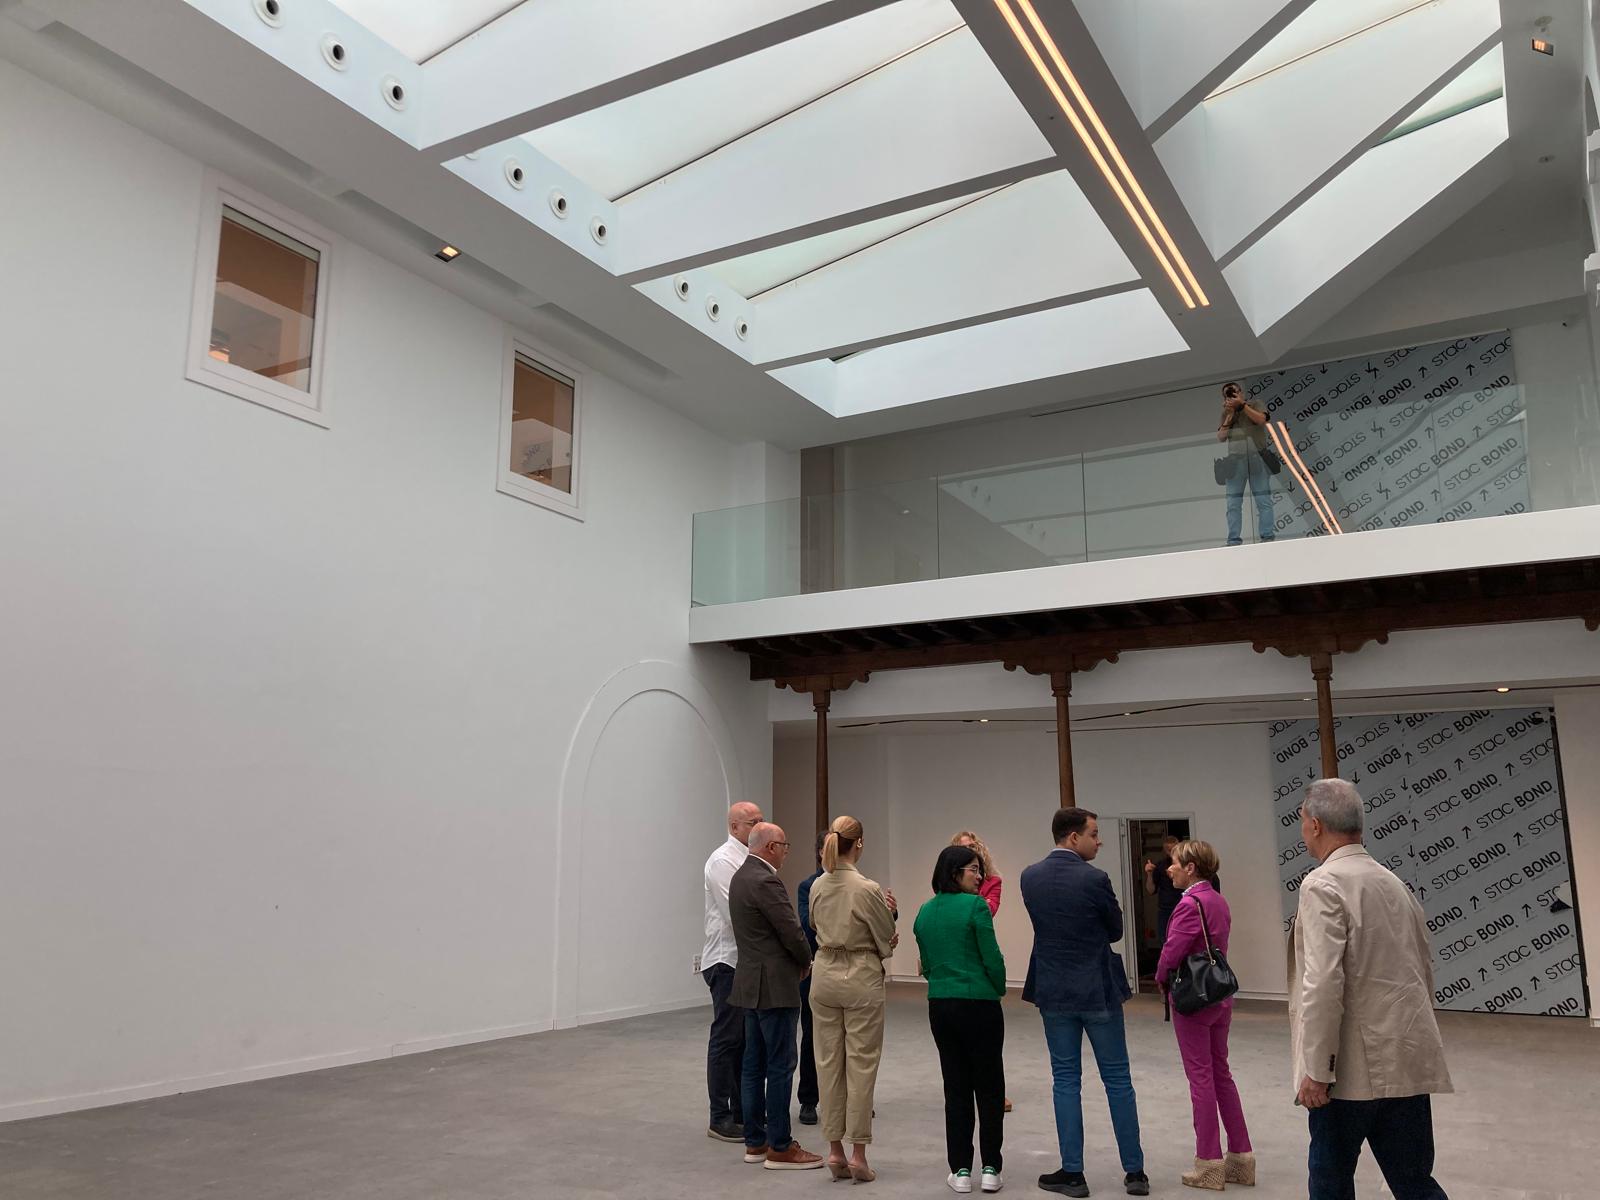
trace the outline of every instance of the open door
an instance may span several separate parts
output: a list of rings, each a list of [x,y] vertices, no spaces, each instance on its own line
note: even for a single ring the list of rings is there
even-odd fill
[[[1164,872],[1168,860],[1165,850],[1167,838],[1182,840],[1192,837],[1193,823],[1192,814],[1131,817],[1118,821],[1121,831],[1119,854],[1122,864],[1125,929],[1123,956],[1134,992],[1155,992],[1154,972],[1160,953],[1165,924],[1163,912],[1170,913],[1177,896]]]
[[[1138,881],[1130,870],[1132,833],[1129,819],[1116,818],[1115,855],[1121,869],[1108,871],[1124,916],[1124,937],[1112,947],[1120,954],[1129,983],[1136,993],[1140,990],[1139,985],[1138,957],[1139,933],[1135,907],[1139,893]]]

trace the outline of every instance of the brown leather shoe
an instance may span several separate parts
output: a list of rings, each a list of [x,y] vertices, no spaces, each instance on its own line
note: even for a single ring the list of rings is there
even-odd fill
[[[760,1164],[765,1162],[769,1149],[766,1145],[756,1147],[744,1147],[744,1162],[748,1164]]]
[[[800,1170],[819,1169],[823,1164],[822,1156],[807,1152],[796,1142],[791,1142],[790,1146],[782,1151],[768,1149],[764,1166],[766,1170]]]

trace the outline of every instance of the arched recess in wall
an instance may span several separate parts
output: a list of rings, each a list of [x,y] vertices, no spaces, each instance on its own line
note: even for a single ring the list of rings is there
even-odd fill
[[[700,948],[703,905],[697,869],[716,842],[727,805],[744,794],[737,747],[710,691],[681,666],[653,659],[627,667],[608,679],[589,701],[569,746],[560,781],[554,979],[555,1026],[568,1028],[586,1019],[607,1019],[700,999],[705,986],[690,974],[690,957]],[[652,895],[643,888],[665,868],[681,883],[671,896]],[[597,801],[607,807],[601,824],[592,823]],[[626,841],[604,836],[624,828],[632,830]]]

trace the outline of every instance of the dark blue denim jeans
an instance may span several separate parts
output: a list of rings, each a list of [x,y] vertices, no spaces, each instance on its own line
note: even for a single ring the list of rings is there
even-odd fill
[[[1446,1194],[1433,1178],[1434,1148],[1430,1096],[1421,1096],[1357,1101],[1333,1099],[1327,1106],[1309,1111],[1310,1145],[1308,1160],[1310,1200],[1356,1200],[1355,1173],[1363,1142],[1368,1143],[1395,1200],[1447,1200]]]
[[[738,1123],[742,1120],[741,1079],[744,1039],[744,1010],[732,1006],[729,1001],[735,970],[727,964],[718,962],[701,973],[710,991],[713,1008],[707,1052],[707,1076],[710,1124]]]
[[[1082,1064],[1081,1055],[1083,1034],[1088,1036],[1107,1097],[1123,1170],[1130,1173],[1144,1170],[1135,1094],[1133,1090],[1122,1008],[1109,1011],[1087,1012],[1045,1011],[1041,1013],[1052,1067],[1054,1105],[1062,1168],[1066,1172],[1083,1172]]]
[[[797,1058],[796,1038],[800,1011],[798,1007],[745,1011],[742,1093],[745,1145],[750,1148],[765,1146],[780,1152],[789,1148],[791,1142],[790,1101]]]

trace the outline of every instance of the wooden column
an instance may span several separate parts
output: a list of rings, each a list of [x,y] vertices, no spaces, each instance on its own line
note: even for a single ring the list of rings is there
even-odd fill
[[[821,688],[812,692],[813,706],[816,717],[816,769],[815,820],[817,832],[827,829],[830,823],[829,806],[829,794],[828,713],[831,701],[831,688]]]
[[[816,783],[815,810],[816,832],[820,833],[827,828],[830,821],[829,792],[828,719],[832,692],[845,690],[854,683],[866,681],[870,676],[869,670],[780,677],[773,680],[775,686],[811,696],[816,719]]]
[[[1101,662],[1116,662],[1118,652],[1105,650],[1063,654],[1055,654],[1002,660],[1006,670],[1021,669],[1031,674],[1049,677],[1055,702],[1057,733],[1059,806],[1075,807],[1075,784],[1071,742],[1070,715],[1070,698],[1073,673],[1092,669]]]
[[[1332,655],[1328,652],[1317,652],[1310,656],[1311,668],[1316,687],[1316,691],[1322,776],[1330,779],[1338,777],[1338,756],[1331,691]]]
[[[1051,672],[1052,691],[1055,698],[1057,729],[1058,773],[1060,807],[1073,807],[1075,803],[1075,786],[1072,755],[1069,702],[1071,690],[1072,672],[1068,670],[1056,670]]]
[[[1322,774],[1324,778],[1338,778],[1338,750],[1331,687],[1333,655],[1341,653],[1355,653],[1369,642],[1386,643],[1389,635],[1386,629],[1324,629],[1308,628],[1304,633],[1291,637],[1254,641],[1253,646],[1257,654],[1273,648],[1287,657],[1304,657],[1309,659],[1315,685]]]

